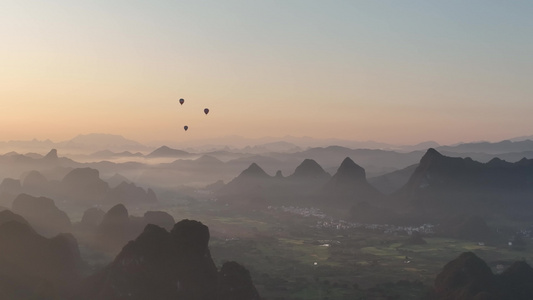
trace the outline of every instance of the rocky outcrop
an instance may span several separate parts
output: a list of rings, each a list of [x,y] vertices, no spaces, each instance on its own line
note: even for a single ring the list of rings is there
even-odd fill
[[[34,170],[30,172],[23,177],[22,186],[24,192],[32,195],[37,196],[47,195],[49,187],[49,183],[45,176],[44,176],[39,172]]]
[[[70,232],[71,228],[71,223],[69,218],[65,212],[57,208],[53,200],[45,197],[35,197],[25,194],[21,194],[14,199],[12,207],[14,213],[19,214],[25,218],[37,232],[47,237],[51,237],[63,232]]]
[[[108,211],[103,217],[102,221],[96,229],[96,246],[106,253],[115,253],[130,240],[134,238],[138,233],[133,231],[133,230],[128,211],[125,206],[121,204],[117,204],[110,209]]]
[[[148,299],[177,299],[200,300],[223,299],[259,299],[249,275],[245,269],[237,265],[229,265],[219,274],[210,254],[208,246],[209,236],[208,227],[199,222],[191,220],[182,220],[174,225],[170,232],[158,226],[150,224],[146,226],[144,230],[135,240],[128,243],[116,257],[114,261],[103,270],[86,280],[78,291],[77,299],[101,300],[126,298],[135,300]],[[251,297],[241,298],[240,295],[250,295]]]
[[[499,276],[500,285],[502,290],[504,291],[505,299],[513,299],[520,300],[533,299],[533,269],[530,265],[523,261],[515,262],[501,274]]]
[[[256,202],[264,197],[264,192],[272,187],[273,178],[269,175],[260,167],[256,163],[252,163],[249,167],[240,173],[240,175],[235,178],[219,190],[218,194],[223,199],[231,199],[230,201],[250,204],[250,202]]]
[[[83,228],[89,229],[92,228],[96,228],[102,221],[104,217],[105,213],[104,211],[98,208],[93,207],[86,210],[83,215],[80,224]]]
[[[218,300],[231,300],[236,299],[257,300],[261,299],[252,281],[249,271],[247,270],[241,265],[236,262],[231,261],[223,264],[223,265],[218,274],[218,286],[217,288]]]
[[[171,230],[175,223],[174,219],[171,215],[166,212],[162,211],[147,211],[144,215],[144,221],[148,224],[153,224],[164,228],[168,230]]]
[[[48,154],[41,159],[45,160],[43,161],[54,162],[58,160],[58,156],[57,151],[56,149],[51,149]]]
[[[127,204],[150,203],[157,202],[157,198],[153,190],[149,189],[146,191],[142,188],[137,186],[133,183],[122,182],[117,186],[109,190],[106,196],[106,203],[123,203]]]
[[[371,202],[381,197],[381,194],[372,186],[367,182],[366,177],[365,170],[348,157],[343,160],[335,175],[324,185],[321,193],[329,204],[347,204],[352,205],[358,202],[365,201]]]
[[[471,299],[480,293],[487,292],[485,293],[494,294],[495,280],[494,276],[486,263],[472,252],[465,252],[455,259],[445,265],[443,269],[438,275],[435,281],[435,291],[439,299]]]
[[[109,184],[101,179],[100,179],[98,170],[90,168],[77,168],[68,173],[61,182],[65,193],[65,196],[72,201],[80,203],[93,204],[103,203],[109,190]]]
[[[310,159],[306,159],[295,169],[294,173],[289,177],[293,179],[314,180],[319,180],[321,179],[326,180],[331,177],[315,160]]]
[[[507,269],[501,275],[494,275],[486,263],[472,252],[465,252],[444,266],[443,270],[437,275],[434,286],[433,292],[429,297],[430,299],[445,300],[451,299],[458,300],[482,299],[501,300],[511,299],[520,300],[533,299],[533,285],[531,285],[533,278],[533,270],[526,262],[516,262]]]
[[[0,294],[3,299],[66,299],[67,295],[72,294],[72,288],[80,281],[80,270],[82,263],[79,253],[77,243],[73,236],[64,234],[48,239],[36,233],[29,225],[14,221],[10,221],[0,225]]]

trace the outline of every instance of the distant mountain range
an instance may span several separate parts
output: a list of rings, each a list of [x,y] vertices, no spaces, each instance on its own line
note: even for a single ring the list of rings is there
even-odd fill
[[[373,201],[382,197],[381,193],[368,183],[366,179],[365,170],[348,157],[343,160],[336,173],[332,176],[328,173],[315,161],[311,159],[306,159],[295,169],[294,173],[285,177],[278,171],[275,176],[270,176],[257,164],[253,163],[238,176],[227,184],[216,191],[217,196],[223,201],[230,203],[235,203],[255,206],[274,205],[298,205],[306,207],[315,206],[335,210],[339,209],[344,210],[361,201]]]
[[[79,135],[69,140],[60,142],[54,142],[50,140],[39,141],[35,139],[30,141],[14,141],[0,142],[0,149],[10,149],[10,151],[19,151],[23,152],[28,151],[36,151],[41,152],[47,149],[59,149],[63,152],[80,153],[88,153],[105,150],[117,152],[128,151],[149,151],[153,149],[138,142],[127,139],[119,135],[92,133],[91,134]]]
[[[514,163],[495,158],[486,163],[479,162],[466,158],[445,156],[431,147],[422,157],[419,163],[398,171],[378,177],[372,180],[376,187],[368,182],[364,168],[356,164],[350,157],[346,157],[334,175],[330,176],[317,162],[311,159],[304,160],[295,170],[295,174],[285,177],[278,171],[275,176],[268,175],[258,164],[253,163],[239,175],[223,187],[217,186],[217,196],[224,201],[249,205],[297,205],[306,207],[313,206],[331,211],[346,212],[351,209],[352,218],[370,220],[373,213],[380,222],[403,219],[420,220],[441,220],[457,213],[492,217],[497,214],[506,218],[527,218],[533,216],[533,159],[524,158]]]
[[[14,141],[0,142],[0,152],[3,148],[5,152],[16,151],[20,153],[33,152],[41,153],[53,149],[57,149],[64,153],[75,155],[88,155],[92,157],[139,157],[143,155],[150,157],[176,157],[185,155],[189,153],[205,153],[222,151],[262,155],[279,153],[288,154],[295,154],[318,148],[328,148],[332,146],[356,150],[380,150],[404,153],[420,151],[424,151],[429,148],[434,148],[443,153],[459,153],[467,155],[477,156],[481,160],[483,155],[509,154],[514,153],[518,155],[525,152],[533,152],[533,145],[532,136],[525,136],[497,142],[474,142],[445,146],[432,141],[421,142],[415,145],[396,145],[371,141],[354,141],[338,139],[317,139],[309,137],[298,137],[288,136],[276,138],[270,137],[253,139],[234,136],[195,141],[195,147],[188,144],[181,144],[175,141],[163,143],[167,146],[155,147],[146,145],[119,135],[92,133],[79,135],[69,140],[58,142],[48,140]]]

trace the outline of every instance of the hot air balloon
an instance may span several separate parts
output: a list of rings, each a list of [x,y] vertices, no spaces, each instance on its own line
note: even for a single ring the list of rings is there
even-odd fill
[[[207,108],[206,109],[205,107],[204,112],[206,115],[209,113],[209,109]]]
[[[179,98],[179,102],[182,106],[184,102],[184,100],[182,97],[180,100]]]
[[[188,130],[188,126],[184,126],[184,130],[187,131]]]

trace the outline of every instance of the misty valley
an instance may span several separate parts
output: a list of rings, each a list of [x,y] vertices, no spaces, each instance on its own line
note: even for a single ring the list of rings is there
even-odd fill
[[[2,142],[0,160],[0,299],[214,299],[227,300],[292,299],[533,299],[533,141],[526,139],[494,143],[484,142],[441,146],[435,143],[410,146],[364,147],[330,145],[312,146],[284,141],[269,142],[242,147],[218,146],[178,149],[166,146],[151,148],[118,136],[91,134],[61,143],[48,141]]]

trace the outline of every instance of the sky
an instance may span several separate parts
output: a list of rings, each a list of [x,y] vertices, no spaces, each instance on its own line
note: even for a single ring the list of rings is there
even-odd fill
[[[79,134],[96,133],[118,134],[142,142],[217,138],[236,135],[250,138],[296,136],[407,144],[431,140],[444,144],[482,140],[493,141],[533,134],[533,55],[533,1],[396,1],[317,1],[313,0],[253,1],[143,1],[129,0],[57,1],[0,0],[0,141],[38,139],[67,140]],[[207,106],[211,110],[208,116],[202,112]],[[177,103],[180,98],[186,99],[184,106]]]

